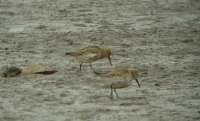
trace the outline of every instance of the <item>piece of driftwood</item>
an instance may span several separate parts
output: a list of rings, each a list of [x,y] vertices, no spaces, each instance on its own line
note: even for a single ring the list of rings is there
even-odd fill
[[[32,74],[41,74],[46,75],[53,74],[57,72],[58,71],[54,69],[47,65],[37,64],[33,64],[26,66],[22,69],[22,73],[23,75]]]

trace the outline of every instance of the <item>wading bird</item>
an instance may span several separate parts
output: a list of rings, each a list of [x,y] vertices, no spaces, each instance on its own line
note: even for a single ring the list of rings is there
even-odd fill
[[[110,88],[111,92],[110,93],[111,100],[112,99],[114,98],[113,91],[118,99],[119,98],[118,94],[116,90],[117,89],[125,88],[131,85],[132,84],[132,80],[135,80],[139,88],[140,88],[140,84],[137,78],[138,78],[140,74],[139,73],[137,70],[131,69],[116,68],[111,71],[107,73],[98,73],[94,71],[94,73],[101,79],[98,79],[97,83],[101,84],[102,86],[106,88]]]
[[[106,58],[109,60],[110,65],[112,65],[111,57],[112,51],[111,53],[111,49],[107,48],[101,48],[97,46],[90,46],[83,48],[76,52],[68,52],[64,54],[72,56],[76,58],[76,60],[80,62],[80,71],[82,68],[83,63],[89,63],[90,66],[93,71],[94,71],[93,66],[92,68],[92,63],[98,60]]]

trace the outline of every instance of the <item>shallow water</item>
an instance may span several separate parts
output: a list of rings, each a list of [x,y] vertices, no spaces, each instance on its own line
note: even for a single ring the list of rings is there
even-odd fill
[[[61,0],[57,1],[47,0],[8,0],[0,0],[0,59],[1,67],[7,65],[24,66],[30,64],[49,64],[60,71],[52,75],[45,76],[39,75],[29,75],[12,78],[0,78],[0,121],[20,121],[24,120],[29,121],[80,121],[84,120],[91,121],[122,121],[198,121],[200,117],[200,51],[199,47],[200,43],[200,6],[198,0],[175,0],[171,1],[165,0],[124,0],[123,2],[119,0]],[[145,70],[147,74],[138,79],[142,83],[139,89],[134,81],[132,86],[119,90],[120,99],[110,100],[109,95],[109,90],[97,87],[94,82],[97,78],[92,72],[86,63],[83,67],[83,71],[79,72],[79,64],[72,57],[64,56],[65,52],[74,51],[89,45],[95,45],[108,47],[113,50],[113,54],[112,58],[114,67],[133,67],[141,70]],[[93,63],[93,67],[98,71],[107,70],[111,68],[107,60],[104,60]]]

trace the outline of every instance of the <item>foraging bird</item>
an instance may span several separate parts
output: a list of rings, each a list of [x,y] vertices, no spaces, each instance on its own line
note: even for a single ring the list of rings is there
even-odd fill
[[[76,52],[68,52],[64,54],[68,55],[73,56],[80,62],[80,70],[81,70],[83,63],[89,63],[90,66],[93,71],[95,70],[92,67],[92,62],[94,62],[101,59],[107,58],[109,61],[110,65],[112,65],[111,57],[112,51],[111,53],[111,49],[107,48],[101,48],[97,46],[89,46],[84,48],[83,48]]]
[[[137,78],[138,78],[140,74],[139,73],[138,71],[133,69],[128,69],[116,68],[111,71],[107,73],[101,73],[93,72],[100,77],[100,81],[99,79],[97,82],[102,84],[102,86],[106,88],[110,88],[111,89],[110,96],[113,100],[114,95],[113,97],[113,91],[118,99],[118,97],[119,97],[117,92],[116,89],[126,88],[127,87],[131,85],[132,80],[135,80],[139,88],[140,88],[140,84]]]

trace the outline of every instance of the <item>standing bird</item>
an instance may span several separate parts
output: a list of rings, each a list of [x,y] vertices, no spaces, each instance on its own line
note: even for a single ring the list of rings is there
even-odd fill
[[[114,98],[113,93],[114,92],[117,98],[119,98],[118,94],[116,90],[117,89],[125,88],[131,85],[132,80],[135,80],[139,88],[140,88],[140,84],[137,78],[139,77],[139,72],[137,70],[131,69],[116,68],[111,71],[107,73],[101,73],[93,72],[100,77],[100,78],[101,79],[96,82],[102,85],[102,86],[106,88],[110,88],[111,89],[110,96],[112,100]]]
[[[111,53],[111,49],[107,48],[101,48],[97,46],[90,46],[83,48],[76,52],[67,52],[66,55],[74,56],[80,63],[80,71],[82,68],[83,63],[89,63],[90,66],[93,71],[94,71],[93,67],[92,66],[92,62],[94,62],[101,59],[108,58],[110,65],[112,65],[111,57],[112,51]]]

